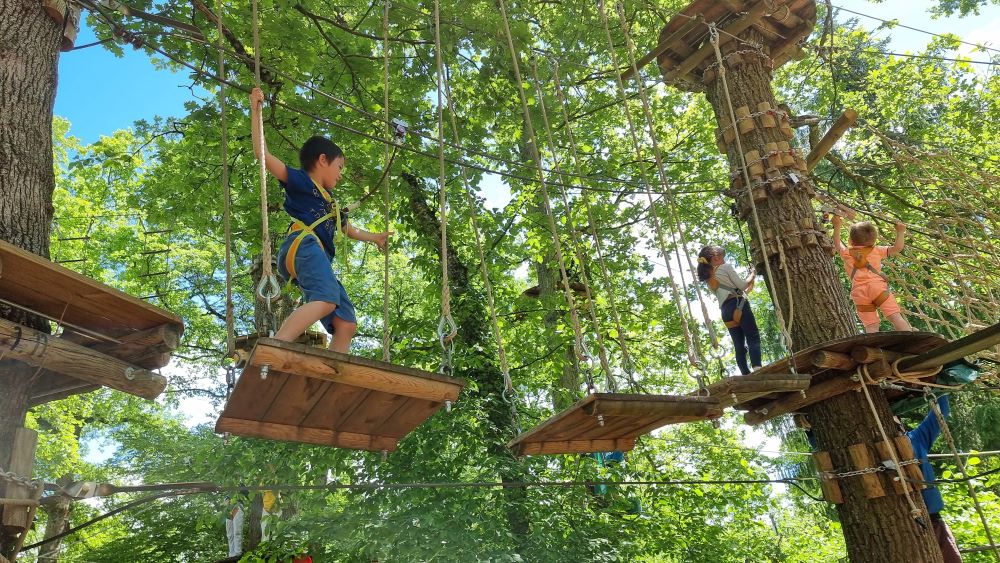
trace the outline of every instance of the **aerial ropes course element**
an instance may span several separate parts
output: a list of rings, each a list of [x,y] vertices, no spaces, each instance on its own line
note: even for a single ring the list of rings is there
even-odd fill
[[[305,345],[258,337],[250,352],[243,354],[243,371],[234,386],[216,426],[216,431],[242,436],[301,442],[338,447],[387,452],[395,450],[399,441],[443,406],[450,409],[465,384],[463,380]],[[266,175],[262,179],[262,204],[265,255],[270,252],[266,202]],[[256,5],[254,1],[254,26],[257,79],[259,84],[259,40]],[[268,297],[273,288],[266,278],[274,273],[265,271],[257,297]],[[386,136],[405,133],[405,124],[399,123]],[[389,154],[380,184],[385,184],[392,158]],[[386,265],[384,281],[388,292],[388,270]],[[384,339],[388,358],[387,327]],[[270,265],[269,257],[265,256],[264,266]],[[388,27],[386,11],[383,23]],[[388,314],[384,320],[388,328]]]

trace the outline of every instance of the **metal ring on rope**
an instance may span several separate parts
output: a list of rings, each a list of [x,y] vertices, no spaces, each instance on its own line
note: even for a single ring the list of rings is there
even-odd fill
[[[257,286],[256,291],[257,297],[269,304],[281,298],[282,288],[274,273],[272,272],[267,275],[263,276]]]

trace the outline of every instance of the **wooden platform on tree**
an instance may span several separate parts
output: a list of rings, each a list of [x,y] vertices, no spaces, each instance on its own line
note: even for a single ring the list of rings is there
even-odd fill
[[[791,377],[792,365],[797,376],[812,378],[810,383],[804,390],[792,389],[743,396],[737,395],[738,400],[731,404],[737,409],[749,411],[744,419],[750,424],[756,424],[805,407],[860,385],[851,383],[849,377],[854,374],[855,361],[841,369],[815,366],[816,354],[829,353],[849,356],[857,348],[874,348],[905,355],[916,355],[946,344],[947,340],[935,333],[923,332],[893,332],[862,334],[812,346],[783,359],[763,367],[746,377],[761,380],[770,378],[787,379]],[[712,386],[719,386],[720,400],[726,401],[721,395],[727,379]],[[792,411],[785,409],[793,405]],[[933,381],[933,375],[926,380]]]
[[[81,346],[99,353],[88,357],[87,361],[101,363],[100,357],[108,357],[145,370],[160,368],[169,362],[171,352],[178,347],[184,324],[178,316],[4,241],[0,241],[0,300],[16,307],[61,323],[64,330],[58,341]],[[52,364],[42,364],[42,378],[32,390],[31,405],[37,404],[98,388],[98,380],[93,378],[82,379],[67,373],[48,369]],[[102,375],[99,383],[133,393],[137,390],[130,379],[114,375],[115,368]],[[136,394],[150,396],[150,389],[158,387],[158,383]],[[150,376],[142,372],[140,378]]]
[[[244,436],[374,451],[394,451],[399,441],[448,402],[455,402],[465,385],[464,380],[313,347],[266,338],[259,338],[216,426],[216,431]],[[262,369],[266,366],[266,377],[262,376]]]
[[[703,91],[702,70],[716,62],[714,50],[709,41],[708,23],[715,22],[719,30],[720,48],[725,55],[728,50],[748,50],[750,45],[738,45],[728,49],[724,47],[751,26],[762,34],[766,42],[765,51],[769,52],[775,70],[799,52],[798,42],[812,33],[816,18],[816,5],[814,0],[776,0],[769,2],[762,0],[694,0],[661,30],[656,47],[639,62],[643,64],[655,57],[666,82],[679,88],[692,91]]]
[[[534,428],[517,437],[507,445],[518,455],[587,453],[602,451],[628,451],[634,448],[637,437],[669,424],[715,419],[723,415],[723,408],[715,398],[687,396],[596,393],[589,396]]]

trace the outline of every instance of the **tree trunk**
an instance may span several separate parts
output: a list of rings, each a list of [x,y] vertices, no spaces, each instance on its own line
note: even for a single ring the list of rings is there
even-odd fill
[[[66,531],[69,527],[71,507],[71,500],[67,496],[58,495],[54,503],[42,506],[42,510],[46,513],[47,520],[43,539],[47,540]],[[44,544],[39,549],[37,563],[58,563],[61,545],[61,539],[56,539]],[[59,479],[58,484],[64,488],[73,482],[73,477],[68,475]]]
[[[487,414],[488,424],[483,425],[489,458],[510,461],[499,466],[500,482],[515,482],[524,480],[525,476],[520,463],[513,459],[506,444],[515,434],[516,422],[510,408],[502,399],[504,389],[501,371],[495,364],[495,356],[484,352],[484,357],[470,362],[456,362],[457,365],[475,365],[476,369],[457,368],[453,376],[476,381],[479,397]],[[450,243],[447,249],[453,315],[459,328],[455,351],[493,350],[491,331],[481,308],[486,299],[471,287],[469,271]],[[410,223],[420,236],[421,242],[440,254],[440,222],[434,211],[427,203],[422,180],[405,172],[402,176],[409,191],[407,197],[409,205],[403,207],[411,214]],[[527,542],[530,526],[525,505],[527,501],[526,491],[523,487],[503,488],[507,523],[520,551]]]
[[[52,112],[55,95],[57,63],[61,36],[61,28],[44,13],[41,3],[16,0],[0,0],[0,133],[0,238],[29,251],[47,257],[54,185],[52,145]],[[9,467],[14,430],[24,424],[30,391],[36,370],[16,362],[0,361],[0,468]],[[47,330],[47,322],[0,305],[0,316],[42,330]],[[12,547],[12,538],[0,531],[0,552],[7,553]]]
[[[810,180],[790,166],[776,166],[782,176],[791,172],[798,177],[797,185],[789,181],[787,192],[776,194],[771,186],[766,199],[755,204],[764,239],[770,239],[769,231],[775,235],[770,243],[763,242],[752,214],[747,219],[756,250],[754,258],[760,272],[764,274],[763,261],[768,260],[771,272],[766,281],[774,303],[790,326],[793,350],[800,350],[815,344],[856,334],[857,330],[854,309],[840,280],[836,265],[821,244],[805,246],[797,233],[785,236],[783,226],[816,219],[808,193]],[[859,478],[839,479],[845,502],[838,507],[850,559],[857,562],[941,561],[941,555],[929,526],[922,528],[911,515],[905,496],[892,494],[872,500],[865,499]],[[835,468],[853,468],[845,448],[860,443],[871,444],[881,440],[864,396],[859,393],[846,393],[815,405],[811,410],[811,421],[820,449],[830,451]],[[778,108],[771,87],[771,69],[758,57],[743,55],[741,64],[726,66],[728,87],[733,109],[746,106],[752,114],[761,102],[768,102],[771,108]],[[755,151],[765,159],[763,179],[767,182],[767,144],[787,141],[778,127],[758,127],[740,135],[743,152]],[[732,120],[722,80],[716,79],[707,85],[707,95],[721,129],[731,128]],[[871,393],[884,427],[891,430],[891,412],[881,389],[872,386]],[[743,177],[743,165],[735,141],[727,145],[727,156],[734,176]],[[768,41],[751,27],[740,35],[746,43],[730,42],[729,49],[742,49],[750,42],[767,46]],[[744,188],[737,198],[739,206],[750,208],[750,191]],[[913,495],[919,506],[924,508],[920,495]],[[782,244],[783,260],[776,247]]]

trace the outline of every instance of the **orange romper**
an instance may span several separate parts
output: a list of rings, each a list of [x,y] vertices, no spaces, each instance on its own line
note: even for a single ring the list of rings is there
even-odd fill
[[[879,323],[878,309],[886,317],[902,312],[889,288],[886,280],[881,273],[881,261],[888,256],[889,247],[884,246],[864,247],[853,246],[848,248],[841,248],[840,255],[844,262],[846,271],[852,282],[851,297],[857,308],[859,317],[863,325],[868,326]],[[855,254],[868,248],[872,248],[867,256],[867,262],[871,269],[863,266],[855,269]]]

